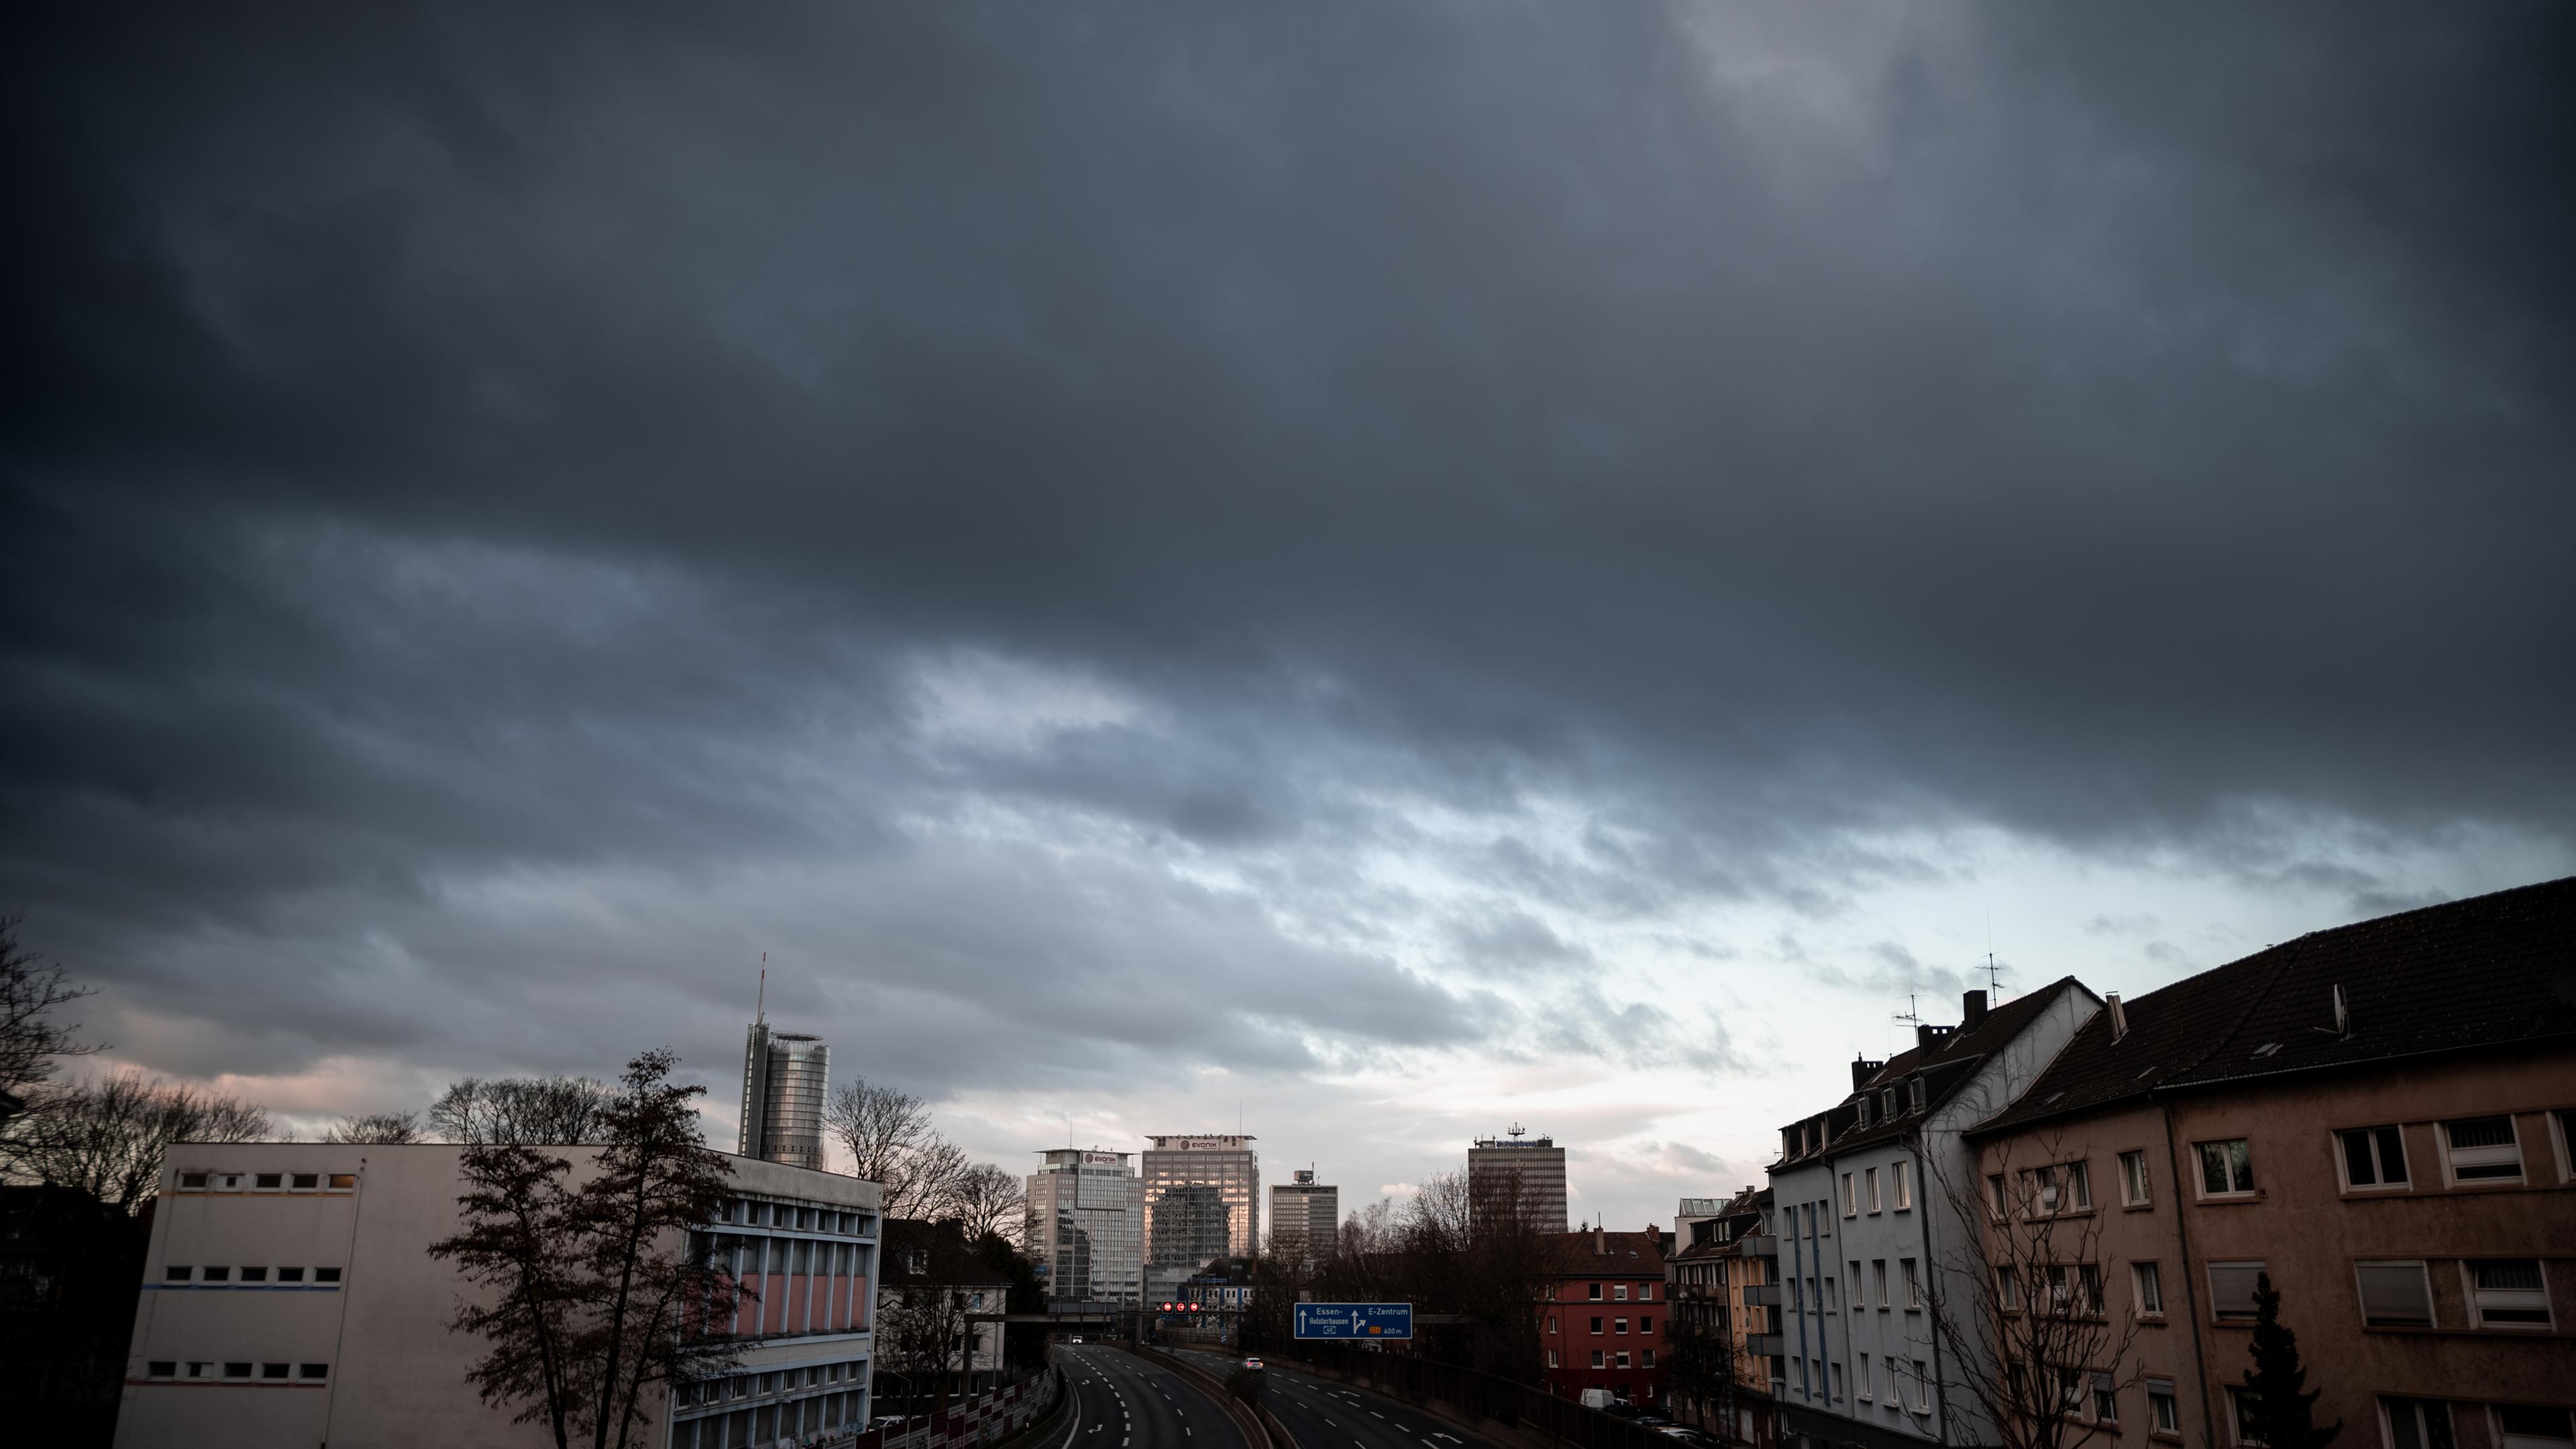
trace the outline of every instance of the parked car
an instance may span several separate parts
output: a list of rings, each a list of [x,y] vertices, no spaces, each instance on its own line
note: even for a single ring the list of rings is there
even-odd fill
[[[1671,1425],[1673,1421],[1667,1416],[1654,1410],[1646,1410],[1635,1415],[1634,1422],[1647,1427],[1661,1428]]]
[[[1700,1446],[1714,1445],[1716,1441],[1701,1430],[1688,1426],[1667,1424],[1658,1428],[1658,1432],[1676,1439],[1687,1445]]]

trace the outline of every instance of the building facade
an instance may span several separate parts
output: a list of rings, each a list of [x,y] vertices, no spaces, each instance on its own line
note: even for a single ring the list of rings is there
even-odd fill
[[[1025,1182],[1025,1243],[1052,1302],[1141,1304],[1144,1300],[1144,1186],[1130,1166],[1131,1153],[1068,1148],[1043,1151],[1041,1165]]]
[[[823,1118],[828,1092],[829,1047],[812,1035],[776,1032],[761,1020],[748,1027],[737,1154],[819,1171],[824,1168]]]
[[[119,1446],[394,1446],[426,1443],[541,1444],[548,1434],[480,1401],[465,1376],[485,1345],[446,1328],[465,1287],[427,1248],[458,1230],[461,1145],[238,1144],[173,1146],[156,1203],[116,1435]],[[645,1443],[695,1449],[866,1424],[872,1363],[869,1282],[875,1270],[880,1191],[872,1182],[736,1157],[733,1191],[708,1245],[747,1285],[733,1332],[742,1340],[740,1372],[654,1400]],[[583,1173],[592,1148],[557,1148]]]
[[[1339,1232],[1338,1186],[1316,1183],[1314,1170],[1295,1170],[1292,1182],[1271,1187],[1269,1249],[1274,1256],[1308,1262],[1329,1251]]]
[[[2017,1356],[2070,1319],[2091,1351],[2073,1397],[2086,1430],[2100,1443],[2230,1449],[2248,1443],[2243,1392],[2260,1276],[2281,1295],[2281,1320],[2296,1333],[2318,1424],[2343,1423],[2340,1444],[2398,1449],[2565,1449],[2576,1440],[2576,1166],[2568,1136],[2576,1102],[2576,879],[2522,888],[2312,934],[2104,1009],[2019,1102],[1978,1129],[1997,1338]]]
[[[1472,1202],[1491,1202],[1499,1196],[1517,1195],[1530,1226],[1543,1233],[1566,1233],[1569,1228],[1569,1193],[1564,1150],[1549,1137],[1525,1138],[1517,1125],[1504,1137],[1474,1140],[1466,1157]]]
[[[2101,1002],[2070,977],[1988,1010],[1985,992],[1966,992],[1959,1026],[1918,1025],[1916,1046],[1892,1059],[1852,1063],[1853,1091],[1834,1107],[1782,1129],[1782,1158],[1770,1170],[1780,1229],[1778,1260],[1783,1291],[1781,1431],[1809,1444],[1884,1449],[1929,1441],[1982,1444],[1994,1441],[1969,1382],[1979,1377],[1983,1340],[1972,1321],[1959,1317],[1983,1264],[1983,1230],[1975,1209],[1975,1156],[1962,1133],[2020,1098]]]
[[[1545,1384],[1560,1397],[1578,1398],[1587,1390],[1606,1390],[1613,1398],[1643,1407],[1663,1404],[1666,1373],[1663,1357],[1668,1326],[1662,1230],[1652,1227],[1642,1232],[1587,1231],[1554,1235],[1549,1244],[1549,1268],[1540,1307]]]
[[[1158,1301],[1171,1297],[1180,1284],[1216,1258],[1253,1256],[1260,1245],[1260,1179],[1253,1137],[1244,1135],[1153,1135],[1141,1161],[1147,1262],[1145,1296]]]
[[[918,1412],[936,1395],[970,1395],[999,1383],[1004,1366],[1004,1323],[979,1317],[1006,1313],[1010,1277],[977,1256],[956,1223],[890,1218],[884,1222],[877,1290],[876,1326],[878,1393],[888,1399],[901,1393]]]
[[[1687,1226],[1677,1233],[1677,1249],[1667,1260],[1667,1299],[1674,1319],[1668,1333],[1671,1354],[1683,1352],[1685,1335],[1712,1342],[1726,1356],[1711,1385],[1696,1391],[1682,1381],[1676,1363],[1668,1409],[1678,1421],[1760,1449],[1777,1445],[1776,1384],[1784,1361],[1774,1352],[1756,1352],[1757,1346],[1777,1347],[1781,1331],[1777,1238],[1770,1231],[1773,1196],[1769,1189],[1748,1186],[1732,1199],[1685,1199]],[[1691,1212],[1693,1203],[1709,1206],[1710,1212]]]

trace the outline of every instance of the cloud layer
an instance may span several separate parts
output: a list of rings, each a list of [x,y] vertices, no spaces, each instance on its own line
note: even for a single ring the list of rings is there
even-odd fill
[[[311,1114],[469,1069],[601,1068],[642,1043],[677,1040],[721,1087],[758,953],[846,1064],[939,1095],[987,1152],[1271,1114],[1281,1153],[1347,1163],[1347,1182],[1414,1181],[1517,1113],[1581,1142],[1620,1221],[1755,1174],[1762,1138],[1904,994],[1975,983],[1995,905],[2021,974],[2171,978],[2292,930],[2576,868],[2569,302],[2571,26],[2561,7],[2216,9],[2177,15],[1529,6],[587,10],[58,16],[0,61],[17,223],[5,234],[0,629],[0,894],[86,979],[125,1058],[256,1083]]]

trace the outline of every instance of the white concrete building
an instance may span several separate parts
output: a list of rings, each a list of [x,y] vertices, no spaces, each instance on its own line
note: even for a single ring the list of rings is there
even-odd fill
[[[1292,1182],[1271,1187],[1269,1214],[1271,1254],[1285,1258],[1311,1259],[1330,1253],[1339,1230],[1338,1190],[1336,1185],[1316,1183],[1314,1170],[1294,1170]]]
[[[461,1146],[244,1143],[173,1147],[156,1206],[115,1442],[132,1449],[181,1444],[217,1449],[326,1444],[332,1449],[425,1444],[540,1445],[551,1435],[481,1402],[465,1376],[486,1345],[446,1328],[467,1286],[427,1248],[458,1231]],[[737,1375],[653,1405],[647,1444],[685,1448],[762,1443],[870,1417],[871,1305],[881,1191],[873,1182],[735,1157],[734,1195],[713,1232],[718,1252],[759,1296],[739,1316],[743,1366]],[[555,1148],[583,1171],[591,1148]]]
[[[1960,1134],[2018,1098],[2102,1003],[2091,991],[2069,976],[1990,1010],[1983,990],[1966,993],[1959,1026],[1918,1025],[1916,1047],[1891,1059],[1852,1063],[1853,1091],[1837,1105],[1782,1129],[1782,1158],[1768,1169],[1778,1217],[1781,1332],[1749,1339],[1750,1350],[1777,1365],[1770,1387],[1779,1406],[1781,1443],[1799,1448],[1910,1449],[1925,1442],[1992,1444],[1994,1435],[1949,1357],[1976,1334],[1940,1335],[1930,1315],[1974,1301],[1954,1274],[1983,1270],[1983,1225],[1961,1203],[1975,1204],[1975,1159]]]

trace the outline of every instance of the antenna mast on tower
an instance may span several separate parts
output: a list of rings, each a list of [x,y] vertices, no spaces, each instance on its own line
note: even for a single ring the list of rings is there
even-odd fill
[[[761,963],[758,994],[756,1000],[755,1025],[765,1023],[765,973],[766,952],[761,953]]]

